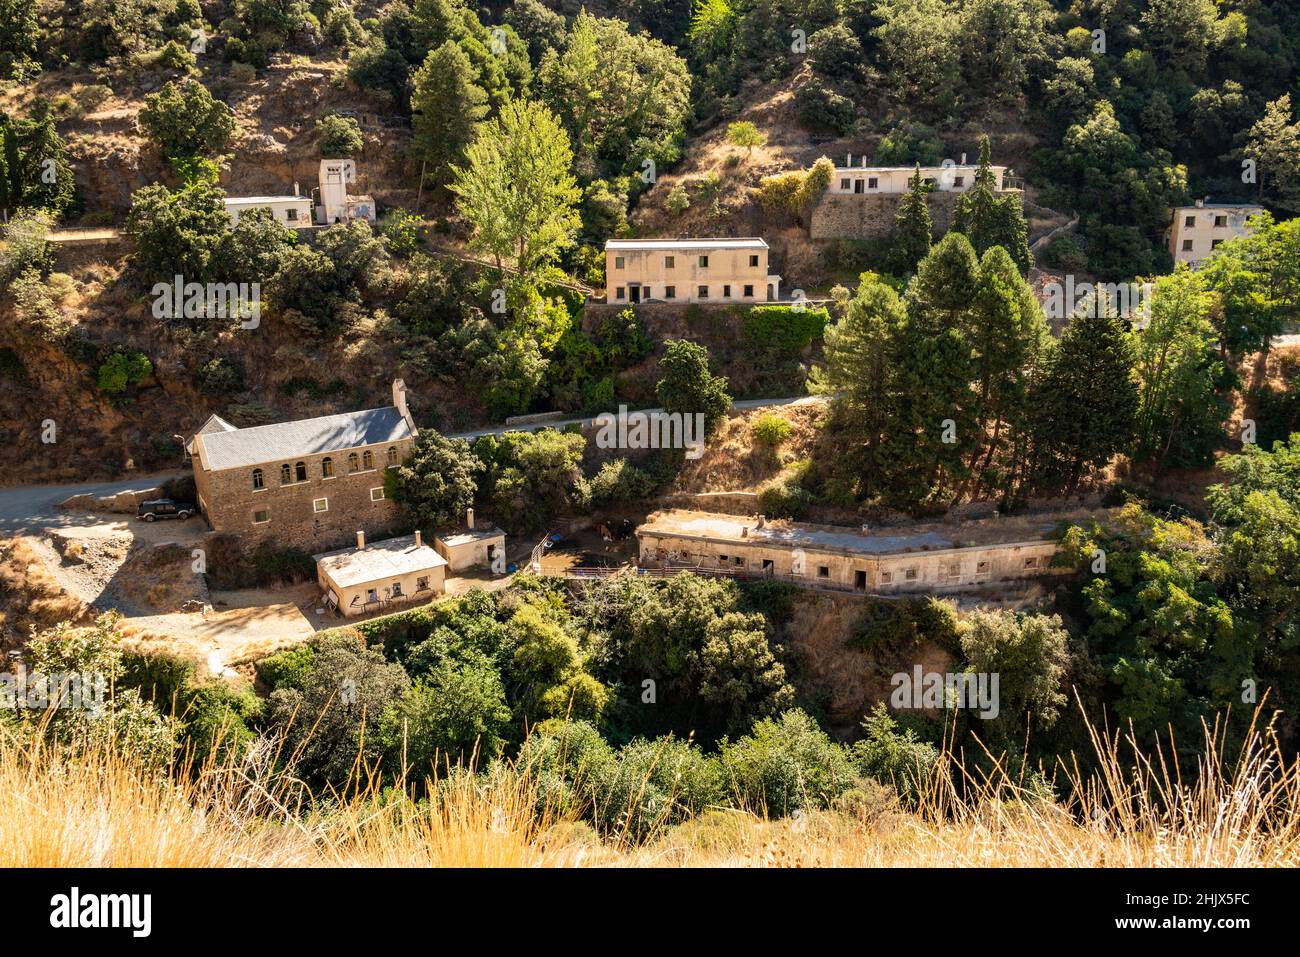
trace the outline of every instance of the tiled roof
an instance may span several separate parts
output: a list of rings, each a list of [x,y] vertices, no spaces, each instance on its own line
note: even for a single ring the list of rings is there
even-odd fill
[[[415,434],[396,406],[282,423],[201,434],[196,444],[201,448],[203,464],[209,469],[220,470],[290,460],[295,457],[343,450],[412,438]]]

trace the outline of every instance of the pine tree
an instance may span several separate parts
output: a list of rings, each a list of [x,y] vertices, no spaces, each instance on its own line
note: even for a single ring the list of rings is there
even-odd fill
[[[1104,467],[1116,454],[1126,449],[1133,436],[1138,402],[1133,353],[1126,322],[1105,307],[1083,311],[1068,323],[1041,379],[1032,392],[1033,426],[1033,468],[1035,483],[1042,491],[1073,490],[1087,471]]]
[[[996,245],[1006,250],[1024,275],[1033,263],[1028,243],[1028,228],[1024,216],[1020,194],[1014,192],[998,193],[995,175],[991,167],[991,149],[988,136],[981,138],[979,166],[972,187],[959,197],[954,210],[952,229],[967,236],[979,255]]]
[[[918,264],[931,250],[933,225],[925,197],[926,191],[923,186],[918,162],[914,176],[909,181],[909,189],[899,204],[894,223],[894,254],[896,265],[904,274],[914,273]]]
[[[894,357],[899,351],[899,339],[906,325],[906,310],[900,297],[888,286],[876,280],[861,284],[840,321],[825,330],[824,365],[815,369],[809,383],[813,391],[835,396],[834,415],[849,445],[841,459],[852,475],[858,494],[868,498],[881,488],[883,467],[880,449],[891,424],[894,381]]]
[[[464,161],[465,151],[475,137],[479,123],[487,116],[487,94],[473,80],[473,70],[468,57],[456,43],[449,41],[431,52],[415,75],[412,99],[413,152],[417,158],[427,163],[426,180],[434,185],[444,185],[451,180],[451,167]]]

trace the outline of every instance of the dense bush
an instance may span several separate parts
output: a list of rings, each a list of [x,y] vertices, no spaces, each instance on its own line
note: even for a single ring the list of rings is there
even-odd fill
[[[783,358],[793,358],[814,341],[821,338],[830,315],[825,308],[812,308],[805,306],[766,305],[753,307],[745,312],[741,325],[742,339],[748,349],[759,355]]]

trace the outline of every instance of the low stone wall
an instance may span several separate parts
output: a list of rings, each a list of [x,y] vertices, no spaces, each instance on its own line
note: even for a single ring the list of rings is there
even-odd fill
[[[812,240],[838,239],[882,239],[891,236],[898,207],[905,194],[842,194],[826,193],[812,211],[809,223],[809,235]],[[926,199],[936,235],[941,235],[949,229],[959,192],[935,192],[928,193]]]
[[[60,503],[60,508],[66,510],[80,510],[124,514],[135,514],[141,502],[161,497],[161,487],[154,487],[145,489],[125,491],[106,496],[98,496],[91,494],[81,494],[72,496]]]

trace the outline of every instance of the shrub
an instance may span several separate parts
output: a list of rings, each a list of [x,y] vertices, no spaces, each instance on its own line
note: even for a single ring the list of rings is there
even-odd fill
[[[1088,258],[1087,254],[1081,245],[1073,236],[1063,235],[1052,240],[1047,246],[1045,257],[1049,265],[1071,273],[1077,273],[1085,271],[1088,265]]]
[[[691,205],[689,195],[683,186],[677,185],[670,190],[665,200],[665,209],[674,216],[678,216],[685,212]]]
[[[804,84],[795,94],[796,115],[804,126],[816,130],[830,130],[841,135],[847,134],[852,128],[856,112],[853,102],[820,81],[814,80]]]
[[[170,82],[159,92],[147,96],[138,121],[142,129],[168,159],[217,153],[225,147],[235,129],[233,114],[224,103],[213,98],[203,85],[194,80],[186,80],[179,85]]]
[[[751,433],[754,441],[761,445],[774,448],[782,444],[791,434],[792,428],[788,420],[771,413],[758,417],[751,425]]]
[[[785,712],[776,719],[766,718],[757,723],[751,733],[734,743],[723,742],[720,758],[724,783],[742,809],[764,809],[771,816],[783,816],[802,808],[827,808],[856,782],[854,770],[844,749],[829,738],[805,712],[797,709]]]
[[[755,191],[755,199],[767,214],[784,213],[797,216],[799,210],[799,196],[807,174],[801,170],[796,170],[763,177]]]
[[[807,490],[792,482],[777,479],[768,483],[761,488],[758,494],[758,504],[762,514],[774,517],[794,519],[800,517],[812,503],[812,495]]]
[[[251,558],[259,584],[272,584],[276,583],[291,584],[314,579],[316,573],[315,562],[311,555],[299,549],[290,547],[278,549],[267,543],[260,543],[253,552]]]
[[[319,139],[322,158],[346,158],[355,156],[363,151],[364,143],[360,127],[356,119],[335,114],[328,114],[317,120],[316,129]]]
[[[200,369],[198,375],[199,390],[205,395],[213,397],[222,396],[241,391],[244,386],[242,367],[235,360],[220,356],[209,360]]]
[[[853,745],[852,761],[861,775],[891,786],[905,805],[913,808],[917,806],[925,785],[940,760],[938,752],[932,745],[920,740],[911,729],[900,732],[895,721],[890,717],[883,703],[877,703],[871,714],[865,717],[861,724],[867,736]]]
[[[260,680],[273,690],[285,688],[303,689],[314,662],[315,651],[312,645],[308,644],[282,651],[258,660],[255,664],[255,670]]]
[[[920,642],[930,641],[953,653],[960,653],[958,619],[951,603],[930,597],[909,596],[897,601],[881,601],[869,603],[853,634],[846,643],[848,647],[864,650],[886,644],[895,648],[904,649]]]
[[[794,358],[815,340],[821,338],[830,318],[827,309],[776,305],[755,306],[746,312],[741,323],[741,335],[746,347],[754,353],[785,358]]]
[[[153,372],[152,362],[142,353],[135,350],[128,351],[116,351],[109,356],[100,367],[98,371],[97,383],[100,390],[113,395],[119,395],[125,392],[128,387],[136,385],[148,378]]]
[[[643,501],[652,494],[656,483],[649,473],[632,465],[626,459],[620,458],[603,464],[598,472],[588,483],[589,502],[592,508],[601,508],[609,505]]]

